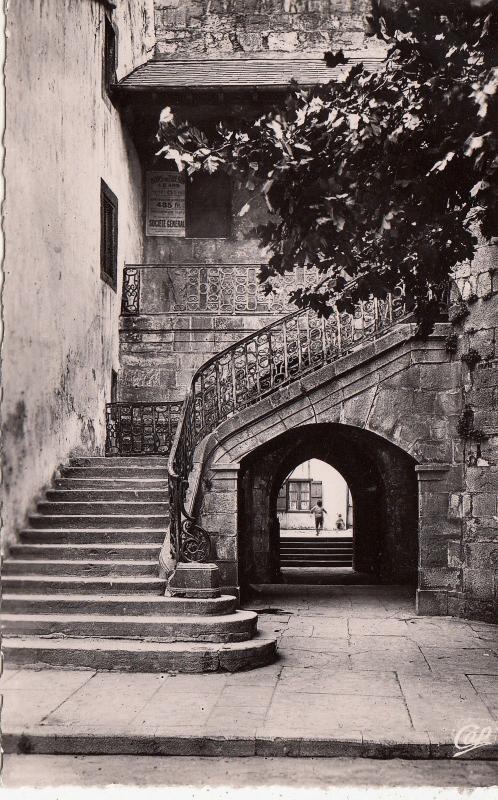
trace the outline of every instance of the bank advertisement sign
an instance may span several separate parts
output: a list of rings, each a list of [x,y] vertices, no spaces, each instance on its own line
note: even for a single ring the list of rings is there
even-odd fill
[[[147,204],[146,213],[146,236],[185,237],[185,183],[183,175],[177,172],[157,171],[148,171],[146,178]]]

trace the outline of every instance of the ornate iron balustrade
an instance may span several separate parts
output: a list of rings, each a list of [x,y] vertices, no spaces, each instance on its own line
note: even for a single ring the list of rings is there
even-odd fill
[[[105,451],[107,456],[148,455],[169,455],[177,425],[181,415],[182,402],[148,403],[132,403],[120,402],[106,404],[106,442]]]
[[[287,314],[296,307],[287,300],[291,290],[315,285],[321,280],[315,268],[300,267],[292,274],[277,278],[272,282],[276,291],[267,296],[257,278],[261,264],[214,264],[206,265],[137,265],[124,267],[121,313],[126,316],[135,316],[141,313],[162,313],[177,314],[186,313],[205,314]]]
[[[123,274],[123,284],[122,289],[121,312],[122,315],[138,315],[140,310],[140,269],[137,267],[125,267]]]
[[[321,318],[308,309],[289,314],[236,343],[207,361],[194,375],[189,392],[185,400],[168,464],[171,518],[170,525],[170,545],[172,557],[177,561],[207,561],[210,555],[210,541],[208,533],[201,528],[185,507],[195,449],[202,439],[227,418],[293,381],[330,363],[352,351],[358,346],[386,331],[406,315],[403,290],[399,289],[382,300],[374,298],[358,303],[353,314],[336,311],[327,319]]]

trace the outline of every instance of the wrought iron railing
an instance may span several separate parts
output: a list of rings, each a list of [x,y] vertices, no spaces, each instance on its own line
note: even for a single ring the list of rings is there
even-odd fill
[[[169,455],[177,425],[180,418],[183,402],[145,403],[135,403],[117,402],[106,404],[106,445],[105,450],[107,456],[148,455]]]
[[[308,309],[292,313],[250,335],[211,358],[194,375],[189,392],[184,403],[168,463],[171,518],[170,523],[170,546],[172,558],[177,561],[208,561],[210,556],[210,536],[196,522],[195,517],[187,511],[186,504],[190,474],[194,465],[194,451],[203,438],[229,417],[295,380],[326,365],[347,354],[363,343],[381,334],[406,315],[404,293],[400,288],[382,300],[375,298],[357,303],[354,313],[334,311],[328,319],[318,316]]]
[[[184,264],[128,265],[124,268],[122,292],[121,311],[123,316],[131,317],[143,314],[181,314],[186,313],[228,315],[282,315],[293,311],[295,307],[289,300],[290,291],[315,285],[321,279],[316,268],[298,267],[293,273],[273,279],[274,293],[267,294],[258,279],[261,264],[217,264]]]

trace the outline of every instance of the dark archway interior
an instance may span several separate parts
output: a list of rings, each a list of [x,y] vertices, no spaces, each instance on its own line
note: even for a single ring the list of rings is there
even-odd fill
[[[373,433],[351,426],[336,424],[315,424],[292,429],[258,448],[242,461],[239,482],[239,572],[242,591],[252,583],[275,583],[281,580],[279,562],[279,530],[276,509],[278,491],[283,481],[292,470],[304,461],[315,458],[325,461],[341,473],[350,487],[354,506],[354,545],[353,566],[356,571],[369,574],[372,582],[400,584],[417,582],[418,553],[418,502],[415,460],[404,451]]]

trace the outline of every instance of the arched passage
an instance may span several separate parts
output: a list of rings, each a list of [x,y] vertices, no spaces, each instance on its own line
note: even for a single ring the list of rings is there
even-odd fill
[[[334,467],[319,459],[311,459],[302,463],[289,474],[280,488],[277,500],[277,514],[280,532],[280,568],[284,579],[290,583],[338,580],[341,575],[349,580],[352,571],[353,521],[353,504],[349,487],[343,476]]]
[[[278,492],[286,476],[303,461],[315,458],[328,463],[342,474],[351,490],[355,514],[355,529],[353,563],[354,569],[370,576],[372,582],[416,584],[418,560],[418,502],[415,460],[401,449],[370,431],[346,425],[326,423],[297,427],[260,446],[242,460],[239,473],[238,528],[239,575],[242,589],[250,583],[279,582],[279,561],[277,503]]]

